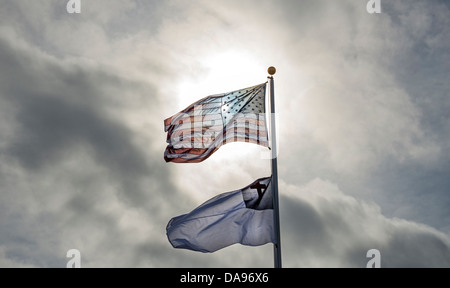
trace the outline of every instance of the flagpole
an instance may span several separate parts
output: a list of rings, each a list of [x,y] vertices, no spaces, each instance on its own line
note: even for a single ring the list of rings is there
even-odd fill
[[[271,139],[272,161],[271,165],[272,173],[272,182],[273,198],[274,220],[275,237],[276,243],[274,243],[274,268],[282,268],[281,253],[280,221],[279,216],[279,208],[278,185],[277,156],[276,128],[275,121],[275,112],[274,81],[273,76],[276,72],[276,68],[272,66],[268,68],[268,73],[272,76],[267,76],[270,81],[270,95],[271,117]]]

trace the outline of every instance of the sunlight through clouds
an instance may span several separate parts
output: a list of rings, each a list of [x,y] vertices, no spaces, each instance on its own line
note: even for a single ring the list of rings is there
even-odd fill
[[[266,68],[254,56],[244,52],[235,50],[230,50],[223,52],[211,52],[201,60],[198,64],[201,68],[203,72],[201,77],[190,78],[183,81],[178,84],[177,94],[178,99],[177,103],[179,104],[181,109],[198,100],[207,96],[224,93],[256,85],[266,81]]]

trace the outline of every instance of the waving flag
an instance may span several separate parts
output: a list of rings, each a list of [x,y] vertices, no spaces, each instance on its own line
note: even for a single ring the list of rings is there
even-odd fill
[[[164,155],[166,162],[187,163],[193,163],[200,162],[206,159],[213,153],[218,150],[220,146],[230,142],[236,142],[236,141],[253,143],[267,147],[268,143],[267,130],[265,120],[265,99],[266,83],[231,92],[206,97],[192,104],[180,112],[164,121],[165,129],[167,133],[167,145]]]
[[[250,246],[258,246],[271,242],[275,243],[275,236],[273,224],[273,198],[271,184],[271,177],[259,179],[241,190],[221,194],[209,200],[188,214],[182,215],[174,218],[169,221],[166,230],[169,241],[174,248],[180,248],[203,252],[213,252],[233,244],[239,243]]]

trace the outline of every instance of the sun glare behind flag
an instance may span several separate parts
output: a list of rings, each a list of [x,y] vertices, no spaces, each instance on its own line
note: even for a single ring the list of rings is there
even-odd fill
[[[210,156],[224,144],[237,141],[252,143],[268,147],[268,138],[265,117],[265,102],[266,82],[255,86],[230,92],[206,97],[192,104],[185,109],[164,121],[165,131],[167,135],[167,145],[164,155],[165,162],[188,163],[202,162]]]
[[[191,212],[171,219],[166,228],[167,236],[169,241],[174,248],[179,248],[202,252],[213,252],[231,245],[238,243],[249,246],[259,246],[270,242],[275,243],[276,239],[274,227],[273,206],[273,198],[271,181],[273,177],[259,178],[251,184],[240,190],[221,194],[209,200]]]

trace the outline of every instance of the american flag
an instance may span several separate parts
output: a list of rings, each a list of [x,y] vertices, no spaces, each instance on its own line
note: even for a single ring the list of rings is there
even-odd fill
[[[194,163],[201,162],[210,156],[224,144],[237,141],[253,143],[268,147],[268,138],[265,120],[265,98],[266,82],[255,86],[230,92],[206,97],[192,104],[185,109],[164,121],[168,145],[165,151],[164,156],[166,162],[187,163]]]

